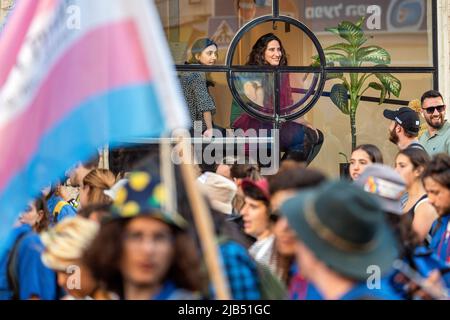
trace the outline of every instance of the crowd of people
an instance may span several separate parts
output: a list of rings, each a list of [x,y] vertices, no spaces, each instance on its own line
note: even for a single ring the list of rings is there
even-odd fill
[[[308,300],[447,299],[450,279],[450,126],[445,119],[446,107],[441,93],[430,90],[422,95],[421,107],[427,128],[419,138],[420,116],[408,107],[383,112],[390,121],[387,138],[399,148],[394,164],[383,164],[383,154],[376,145],[362,144],[352,151],[348,175],[338,180],[330,179],[317,168],[308,168],[311,152],[307,136],[317,140],[318,131],[302,119],[283,123],[280,137],[281,151],[286,154],[278,172],[270,176],[261,175],[260,167],[249,159],[230,158],[211,166],[198,166],[195,184],[206,202],[213,224],[214,238],[232,299],[243,300],[274,299]],[[184,300],[217,299],[217,290],[207,269],[197,229],[179,166],[174,166],[176,195],[171,195],[161,170],[161,158],[150,154],[145,160],[117,174],[99,167],[98,156],[69,170],[66,182],[47,187],[24,209],[6,240],[5,251],[0,253],[0,299]],[[212,135],[215,106],[207,88],[215,84],[201,73],[185,73],[180,78],[194,126],[208,137]],[[287,58],[280,40],[273,34],[266,34],[255,43],[247,65],[287,65]],[[270,80],[265,76],[242,83],[242,92],[265,112],[273,112],[273,98],[263,95]],[[217,45],[209,39],[202,39],[194,44],[190,63],[213,65],[217,58]],[[233,128],[264,128],[267,124],[234,108]],[[281,78],[285,88],[280,111],[285,112],[292,104],[288,79]],[[67,184],[79,191],[76,196],[68,192]]]
[[[450,282],[450,157],[446,150],[448,142],[444,103],[435,91],[425,92],[421,103],[428,130],[418,139],[421,118],[413,110],[402,108],[396,111],[385,110],[384,116],[392,121],[386,136],[400,148],[391,167],[383,163],[383,154],[374,144],[359,145],[352,153],[348,176],[337,180],[328,179],[319,169],[306,168],[306,162],[284,160],[276,175],[263,176],[258,165],[231,158],[212,166],[199,166],[195,183],[206,201],[213,221],[215,238],[232,299],[246,300],[273,299],[309,300],[384,299],[447,299]],[[216,299],[216,290],[205,267],[205,260],[186,192],[182,183],[176,185],[175,211],[167,209],[167,189],[161,175],[159,155],[150,155],[130,171],[116,175],[106,169],[98,168],[98,156],[86,163],[80,163],[68,173],[68,182],[80,192],[73,199],[67,191],[66,183],[48,187],[24,209],[7,239],[6,251],[0,256],[0,299],[89,299],[168,300]],[[175,177],[180,183],[180,168],[175,166]]]

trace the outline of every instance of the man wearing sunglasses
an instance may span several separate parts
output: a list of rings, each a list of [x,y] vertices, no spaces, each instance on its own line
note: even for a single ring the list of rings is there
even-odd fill
[[[424,93],[421,98],[422,114],[427,123],[427,131],[420,137],[419,141],[424,147],[428,154],[432,155],[440,153],[445,153],[450,154],[450,124],[445,120],[446,108],[442,95],[437,91],[431,90]]]

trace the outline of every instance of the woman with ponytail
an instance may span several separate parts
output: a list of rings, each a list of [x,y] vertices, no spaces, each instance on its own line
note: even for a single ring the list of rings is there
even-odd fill
[[[113,200],[103,192],[108,190],[115,184],[116,180],[114,175],[111,171],[104,169],[96,169],[88,173],[85,178],[84,178],[80,187],[80,205],[84,207],[90,204],[110,204]]]

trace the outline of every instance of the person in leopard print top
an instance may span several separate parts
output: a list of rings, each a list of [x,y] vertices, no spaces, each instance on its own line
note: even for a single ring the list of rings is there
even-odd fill
[[[213,122],[212,117],[216,110],[215,102],[209,92],[208,87],[214,86],[214,82],[210,79],[210,75],[202,72],[184,72],[180,74],[181,85],[189,110],[193,129],[202,132],[204,136],[211,136],[213,127]],[[217,52],[218,48],[216,43],[212,40],[207,38],[201,38],[194,43],[191,49],[191,58],[185,64],[193,64],[214,65],[217,59]]]

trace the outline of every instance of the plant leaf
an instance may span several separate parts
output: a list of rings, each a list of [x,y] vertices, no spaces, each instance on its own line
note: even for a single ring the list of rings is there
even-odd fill
[[[376,90],[380,91],[384,88],[383,87],[380,83],[375,82],[371,82],[369,85],[369,87],[370,87]]]
[[[329,52],[325,54],[327,67],[328,66],[332,65],[333,67],[336,61],[337,62],[342,66],[344,67],[349,66],[354,66],[353,62],[351,59],[344,55],[340,53],[333,52]]]
[[[347,59],[348,58],[344,55],[339,53],[333,52],[329,52],[325,54],[325,59],[326,57],[327,64],[335,62],[340,62],[343,60]]]
[[[320,60],[318,55],[316,55],[312,57],[313,62],[311,64],[312,67],[320,67],[321,63],[320,65]]]
[[[371,82],[368,86],[376,90],[380,91],[380,100],[379,104],[382,104],[384,101],[386,94],[386,89],[382,84],[375,82]]]
[[[343,51],[347,53],[347,54],[351,54],[353,50],[353,49],[352,45],[345,43],[338,43],[333,45],[332,45],[324,49],[324,51],[333,50]]]
[[[397,97],[399,97],[402,87],[400,80],[393,76],[393,75],[386,73],[377,73],[379,74],[375,74],[375,75],[386,89],[388,94],[392,93]]]
[[[342,79],[344,75],[343,73],[327,73],[327,75],[326,80],[337,79]]]
[[[359,49],[356,54],[356,57],[357,61],[362,62],[371,62],[377,64],[388,64],[391,62],[391,58],[389,53],[384,49],[380,47],[376,46],[367,46],[369,47],[364,47]]]
[[[365,19],[365,18],[364,16],[360,18],[355,24],[357,27],[361,28],[363,23]]]
[[[339,31],[337,27],[329,27],[331,28],[326,28],[325,31],[327,31],[337,35],[339,35]]]
[[[387,91],[385,87],[383,85],[383,88],[380,94],[380,101],[379,103],[380,105],[383,104],[385,99],[386,99]]]
[[[357,47],[359,46],[367,40],[364,35],[362,29],[353,23],[349,21],[344,21],[339,24],[338,29],[340,37],[344,39],[352,45],[352,46]]]
[[[345,114],[349,115],[348,103],[349,99],[348,98],[348,92],[346,88],[343,84],[336,84],[331,88],[330,98],[335,105]]]

